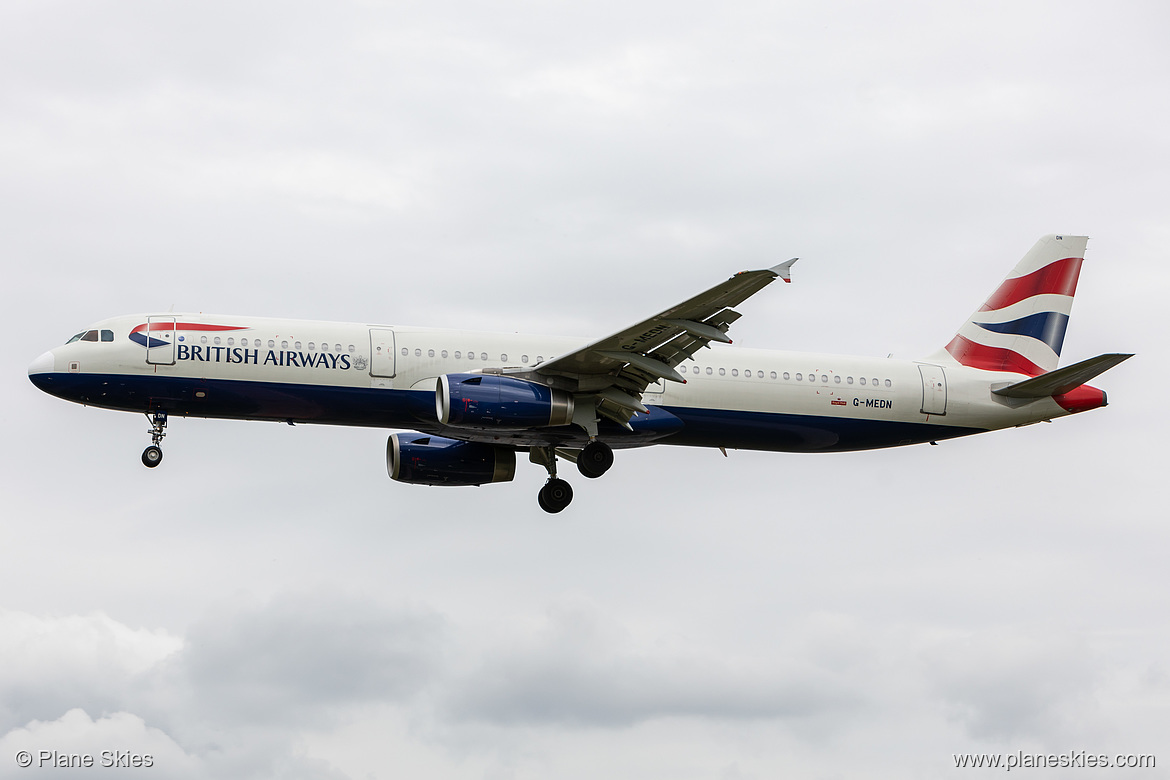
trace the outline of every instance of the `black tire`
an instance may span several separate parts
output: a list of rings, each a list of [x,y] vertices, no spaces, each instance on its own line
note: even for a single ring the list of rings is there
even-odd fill
[[[155,445],[150,445],[142,452],[142,462],[146,467],[151,468],[157,467],[161,463],[163,456],[162,449]]]
[[[578,455],[576,464],[581,474],[590,479],[597,478],[606,473],[613,464],[614,458],[612,449],[602,441],[593,440],[582,449]]]
[[[558,513],[566,508],[572,500],[573,492],[570,484],[563,479],[550,479],[541,489],[538,494],[538,503],[543,510],[549,513]]]

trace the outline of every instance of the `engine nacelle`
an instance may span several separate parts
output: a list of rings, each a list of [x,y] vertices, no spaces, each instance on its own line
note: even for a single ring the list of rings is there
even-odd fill
[[[518,429],[538,427],[568,425],[572,421],[574,406],[572,394],[536,383],[504,376],[485,374],[450,374],[439,377],[436,390],[436,411],[439,421],[445,425],[499,429],[510,428]]]
[[[459,441],[442,437],[413,433],[397,433],[389,436],[387,447],[387,472],[392,479],[406,483],[442,486],[474,486],[489,483],[510,481],[514,478],[516,459],[514,450],[481,443]]]

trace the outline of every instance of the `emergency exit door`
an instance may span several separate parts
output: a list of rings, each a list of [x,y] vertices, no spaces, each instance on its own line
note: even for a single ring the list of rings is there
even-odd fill
[[[947,389],[944,369],[939,366],[919,364],[919,369],[921,376],[923,392],[922,413],[933,415],[945,415],[947,403]]]

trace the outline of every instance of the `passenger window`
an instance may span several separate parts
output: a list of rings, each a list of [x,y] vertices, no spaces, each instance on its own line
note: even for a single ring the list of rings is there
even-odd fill
[[[765,376],[763,371],[759,370],[758,372],[757,370],[757,377],[761,379]],[[775,374],[773,371],[772,378],[775,378]]]
[[[202,344],[206,344],[208,340],[207,336],[205,335],[204,335],[200,337],[200,343]]]
[[[879,381],[877,378],[873,378],[872,377],[871,382],[873,386],[877,387],[879,383]]]
[[[421,357],[421,349],[417,348],[414,351],[414,355],[417,357]]]
[[[802,381],[803,377],[802,373],[796,373],[795,377],[796,381]]]
[[[834,383],[839,384],[841,383],[841,378],[839,375],[835,375],[834,378]]]
[[[487,361],[488,357],[486,352],[482,352],[481,355],[480,359],[483,361]]]
[[[315,342],[308,342],[308,347],[307,347],[309,351],[314,351],[315,349]],[[229,338],[229,345],[231,344],[231,340]],[[327,347],[327,345],[323,345],[323,347]]]
[[[404,357],[409,355],[409,351],[408,348],[402,348],[401,351],[402,356],[404,356]]]
[[[828,376],[826,375],[821,375],[821,382],[823,383],[827,383],[828,381]]]
[[[884,383],[885,387],[889,388],[892,387],[892,383],[890,379],[886,379]]]
[[[234,346],[235,342],[234,338],[229,337],[227,340],[227,345],[230,346]],[[310,343],[310,349],[312,349],[312,345]]]
[[[867,383],[866,377],[862,377],[859,380],[859,384],[864,387]]]
[[[461,359],[462,353],[461,351],[455,351],[454,354],[454,358],[457,359]]]
[[[428,357],[430,358],[434,358],[435,354],[434,350],[429,348],[428,353]]]
[[[448,351],[446,350],[442,350],[441,353],[441,357],[443,358],[447,358],[448,356]]]
[[[267,343],[268,348],[272,349],[275,345],[275,343],[273,339],[269,339]]]
[[[713,371],[712,367],[707,367],[706,370],[706,374],[708,375],[712,375]]]
[[[507,354],[501,354],[501,362],[507,362],[508,359]]]
[[[100,333],[100,337],[102,342],[114,342],[114,335],[112,330],[102,330]]]
[[[281,349],[283,350],[287,350],[288,348],[288,341],[286,340],[282,340],[281,345]],[[205,341],[205,336],[204,339]]]
[[[721,367],[720,369],[719,367],[719,375],[723,377],[726,373],[725,369]]]
[[[847,384],[851,385],[854,383],[854,379],[852,376],[848,376],[850,377],[847,377]]]
[[[214,337],[214,344],[216,345],[220,345],[221,343],[221,339],[219,336],[215,336],[217,337]],[[296,346],[298,350],[299,348],[300,350],[300,342],[297,342]]]
[[[522,355],[521,360],[524,365],[527,365],[529,362],[529,356],[527,355]]]
[[[737,377],[739,373],[737,369],[733,369],[732,368],[731,373],[733,377]]]

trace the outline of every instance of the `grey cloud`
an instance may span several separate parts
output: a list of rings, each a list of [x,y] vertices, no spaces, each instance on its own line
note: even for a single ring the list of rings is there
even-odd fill
[[[1096,660],[1079,636],[1061,631],[1040,632],[1028,626],[998,627],[943,643],[926,653],[925,678],[951,718],[961,723],[972,738],[1002,743],[1034,739],[1049,744],[1090,727],[1097,710],[1093,699],[1102,682]]]
[[[278,722],[318,722],[330,708],[375,701],[402,701],[429,684],[441,669],[447,649],[444,621],[435,614],[388,609],[366,600],[332,595],[310,594],[297,596],[283,595],[262,606],[233,609],[209,616],[192,627],[184,651],[172,660],[166,673],[181,676],[198,707],[218,719],[256,724]]]
[[[557,605],[542,628],[484,653],[482,660],[449,685],[443,704],[453,719],[506,725],[626,727],[655,718],[678,717],[739,720],[808,718],[851,709],[858,703],[842,678],[802,659],[784,657],[745,660],[680,649],[641,648],[619,627],[610,624],[594,607]]]

